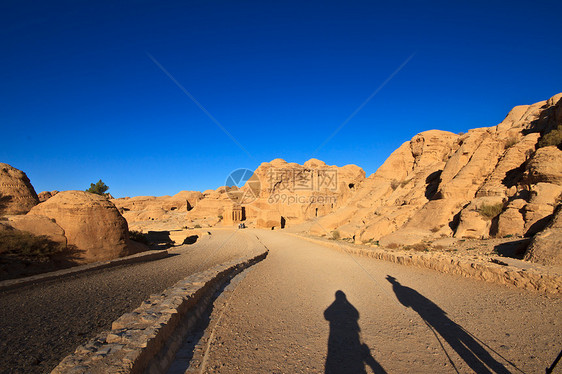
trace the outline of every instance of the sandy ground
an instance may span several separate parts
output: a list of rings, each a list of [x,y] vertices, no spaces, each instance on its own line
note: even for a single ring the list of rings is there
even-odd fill
[[[90,272],[80,275],[0,293],[0,373],[48,373],[67,355],[73,352],[77,346],[86,342],[100,332],[111,328],[111,323],[121,315],[134,309],[152,294],[158,293],[189,275],[206,269],[218,264],[246,255],[255,243],[248,240],[246,235],[232,230],[211,230],[213,235],[204,237],[193,245],[179,247],[170,251],[173,255],[164,259]]]
[[[202,337],[190,344],[193,357],[188,365],[179,358],[169,373],[192,372],[219,373],[405,373],[471,373],[544,372],[562,348],[562,299],[508,287],[347,254],[273,231],[244,230],[247,235],[254,234],[270,251],[268,257],[235,280],[215,303],[209,324]],[[555,372],[562,373],[562,365]]]

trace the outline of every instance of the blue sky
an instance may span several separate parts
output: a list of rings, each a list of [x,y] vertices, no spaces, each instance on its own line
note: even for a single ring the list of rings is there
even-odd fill
[[[203,190],[223,185],[229,173],[238,168],[254,168],[277,157],[301,164],[313,156],[333,165],[357,164],[371,175],[397,146],[423,130],[438,129],[459,132],[500,123],[511,107],[547,99],[562,90],[561,1],[524,2],[320,1],[126,1],[4,1],[0,5],[0,161],[26,171],[37,191],[84,189],[101,177],[115,197],[173,194],[181,190]],[[153,56],[250,154],[243,152],[148,56]],[[412,54],[408,63],[321,149],[313,153]]]

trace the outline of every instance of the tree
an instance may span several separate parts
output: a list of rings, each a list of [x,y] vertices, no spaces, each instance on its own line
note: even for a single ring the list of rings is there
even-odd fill
[[[106,195],[106,191],[110,188],[100,179],[97,183],[91,183],[91,184],[90,188],[85,191],[88,192],[104,196]]]

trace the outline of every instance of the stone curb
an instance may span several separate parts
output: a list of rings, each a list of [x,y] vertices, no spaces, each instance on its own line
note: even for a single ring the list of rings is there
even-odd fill
[[[164,373],[172,362],[185,337],[203,314],[214,293],[230,278],[254,264],[266,258],[268,251],[266,250],[251,258],[241,258],[192,275],[180,281],[160,294],[151,296],[132,312],[124,314],[112,323],[112,329],[101,333],[85,345],[78,347],[74,353],[64,358],[51,373],[55,374],[98,373]]]
[[[140,253],[104,262],[97,262],[89,264],[72,267],[47,273],[43,273],[27,277],[2,281],[0,283],[0,291],[9,290],[32,284],[40,283],[51,280],[79,274],[95,270],[113,267],[121,265],[131,264],[135,263],[160,259],[168,256],[170,254],[165,250],[149,250]]]
[[[552,294],[562,294],[562,276],[553,274],[544,274],[531,269],[522,269],[512,266],[481,262],[445,256],[438,256],[434,254],[416,253],[401,251],[392,251],[381,249],[369,249],[350,244],[338,242],[330,242],[320,239],[312,238],[292,233],[286,234],[331,248],[346,252],[404,265],[414,266],[431,269],[441,272],[475,278],[480,280],[514,286],[520,288]]]

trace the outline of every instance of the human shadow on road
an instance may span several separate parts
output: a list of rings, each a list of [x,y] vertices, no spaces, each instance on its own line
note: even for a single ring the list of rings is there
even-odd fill
[[[366,373],[365,365],[367,365],[377,374],[387,373],[383,368],[373,357],[368,346],[361,341],[360,332],[360,328],[358,323],[359,313],[355,307],[348,301],[344,292],[339,289],[335,294],[335,300],[324,312],[324,317],[330,324],[330,329],[328,341],[328,351],[325,366],[325,374],[331,374],[354,373]]]
[[[437,337],[438,333],[456,352],[466,363],[469,367],[477,373],[510,373],[504,365],[494,359],[485,348],[481,346],[475,338],[462,327],[451,320],[441,308],[431,301],[413,289],[402,285],[393,276],[387,275],[387,280],[392,284],[393,290],[399,300],[404,306],[409,307],[416,311],[425,322],[432,330]]]

